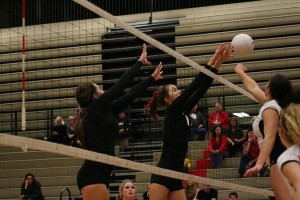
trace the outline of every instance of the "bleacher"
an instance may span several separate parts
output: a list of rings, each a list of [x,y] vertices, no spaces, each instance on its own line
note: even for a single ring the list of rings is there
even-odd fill
[[[22,82],[20,48],[21,28],[1,29],[0,76],[0,132],[9,134],[15,131],[21,135],[41,139],[47,137],[49,125],[53,123],[53,117],[73,115],[76,104],[74,97],[74,90],[81,83],[91,79],[107,89],[117,81],[118,77],[127,70],[140,54],[141,41],[102,19],[94,19],[68,23],[57,23],[27,27],[26,56],[26,108],[27,128],[26,132],[21,132],[21,96]],[[235,58],[226,63],[220,71],[221,76],[243,88],[241,81],[234,73],[234,66],[239,62],[243,62],[249,69],[249,75],[258,81],[260,88],[264,87],[271,76],[279,72],[290,79],[294,87],[300,87],[299,65],[300,45],[299,32],[300,14],[300,4],[298,0],[265,0],[259,1],[195,8],[154,13],[155,23],[147,26],[148,17],[142,14],[123,16],[119,17],[160,40],[165,40],[167,45],[200,64],[206,63],[220,43],[229,43],[236,34],[247,33],[253,37],[255,44],[253,56],[242,58]],[[43,192],[47,199],[56,199],[62,187],[68,187],[75,196],[80,195],[76,185],[76,174],[83,160],[49,153],[32,151],[23,152],[19,149],[1,146],[0,161],[0,199],[18,199],[20,194],[20,186],[25,174],[30,170],[43,185]],[[155,147],[151,148],[149,141],[161,139],[161,126],[157,124],[144,113],[143,104],[148,101],[157,84],[148,88],[144,95],[137,99],[128,109],[137,129],[135,149],[131,146],[122,150],[119,157],[155,165],[160,155],[160,143],[152,143]],[[269,178],[261,178],[238,179],[237,169],[239,162],[239,157],[224,159],[223,169],[202,169],[207,163],[207,141],[190,144],[190,150],[192,166],[192,173],[229,182],[256,187],[270,188]],[[214,81],[213,85],[199,104],[207,109],[207,114],[213,110],[216,102],[221,101],[229,114],[242,111],[249,113],[251,117],[239,119],[239,124],[246,127],[250,123],[252,116],[257,114],[259,107],[257,103],[231,89]],[[163,83],[174,83],[180,88],[185,88],[198,71],[179,61],[173,61],[169,56],[158,51],[150,45],[149,60],[156,65],[162,58],[165,62],[164,69],[165,77]],[[119,182],[126,177],[136,180],[139,200],[146,189],[151,174],[116,168],[114,181],[111,186],[112,198],[115,196]],[[239,192],[240,199],[268,199],[260,195]],[[149,75],[153,68],[143,67],[139,78],[134,79],[135,83]],[[175,27],[174,32],[159,32],[159,24],[166,26],[165,22],[171,24],[167,25]],[[220,199],[226,199],[230,191],[220,188]],[[126,53],[120,58],[120,53]],[[138,139],[144,142],[139,143]]]
[[[196,62],[204,64],[212,55],[217,47],[222,43],[229,43],[235,35],[242,33],[246,33],[253,37],[254,41],[255,49],[252,55],[248,57],[235,58],[224,64],[219,73],[223,77],[238,86],[243,88],[240,78],[235,74],[234,69],[235,65],[240,62],[244,63],[249,69],[248,75],[256,80],[261,88],[263,89],[270,77],[277,73],[281,73],[289,79],[294,87],[299,87],[299,46],[300,42],[298,34],[297,26],[299,26],[299,1],[260,1],[258,2],[250,2],[231,5],[213,6],[206,8],[199,8],[180,20],[180,25],[176,27],[176,50]],[[214,80],[213,85],[206,94],[206,98],[202,99],[200,104],[208,108],[208,113],[213,112],[215,103],[221,101],[224,105],[225,109],[229,114],[242,111],[248,113],[250,117],[242,119],[240,125],[246,125],[250,123],[252,116],[256,115],[259,109],[259,105],[255,102],[227,87],[222,85]],[[176,64],[177,66],[177,85],[182,88],[186,87],[197,73],[196,69],[190,67],[178,60]]]

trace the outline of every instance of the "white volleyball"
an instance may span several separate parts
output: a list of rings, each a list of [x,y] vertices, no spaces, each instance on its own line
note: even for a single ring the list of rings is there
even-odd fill
[[[243,57],[248,56],[252,54],[254,48],[254,44],[253,40],[249,35],[245,34],[237,34],[233,39],[231,43],[234,47],[234,54],[238,57]]]

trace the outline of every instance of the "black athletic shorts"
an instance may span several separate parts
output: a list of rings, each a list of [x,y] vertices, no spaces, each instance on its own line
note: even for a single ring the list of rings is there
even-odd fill
[[[96,184],[104,184],[108,187],[107,188],[109,187],[110,178],[113,167],[113,166],[100,163],[90,162],[92,161],[86,161],[82,166],[79,171],[77,175],[77,184],[80,191],[84,186]]]
[[[166,187],[170,192],[177,191],[183,189],[182,181],[178,179],[175,179],[166,177],[153,174],[152,173],[151,179],[151,183],[154,183],[162,185]]]
[[[278,157],[286,150],[286,148],[281,142],[279,136],[277,136],[275,141],[274,146],[270,155],[270,158],[271,166],[274,164],[278,163],[277,162]]]

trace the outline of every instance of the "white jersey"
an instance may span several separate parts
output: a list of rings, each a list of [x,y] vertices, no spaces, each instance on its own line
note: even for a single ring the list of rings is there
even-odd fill
[[[267,102],[260,108],[259,113],[255,118],[252,125],[254,135],[257,137],[259,146],[261,146],[261,145],[263,141],[264,136],[263,129],[263,113],[265,110],[270,108],[275,110],[279,113],[277,114],[280,115],[282,110],[280,106],[278,104],[276,100],[272,100]]]
[[[292,146],[288,148],[285,152],[281,154],[277,161],[278,166],[280,171],[282,170],[282,166],[287,163],[290,162],[298,162],[300,165],[300,150],[299,146],[295,144],[295,145]]]
[[[282,172],[282,166],[286,164],[291,162],[295,162],[300,164],[300,150],[299,146],[295,144],[296,145],[294,145],[290,147],[280,155],[277,161],[277,166],[278,166],[280,171]],[[283,175],[283,179],[286,184],[287,185],[291,195],[294,197],[295,197],[295,189],[291,184],[289,180],[282,174]]]

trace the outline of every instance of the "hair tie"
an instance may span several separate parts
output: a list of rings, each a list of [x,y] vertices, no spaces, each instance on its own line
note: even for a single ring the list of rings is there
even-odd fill
[[[157,97],[157,91],[154,91],[151,98],[147,103],[147,104],[144,105],[144,109],[147,110],[149,110],[150,107],[156,99]]]
[[[77,109],[76,107],[75,114],[79,116],[81,116],[79,117],[85,116],[86,112],[86,108],[84,108],[78,107]]]

